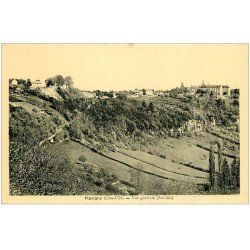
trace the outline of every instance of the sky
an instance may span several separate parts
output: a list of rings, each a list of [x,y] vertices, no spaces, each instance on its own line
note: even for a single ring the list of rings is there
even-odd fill
[[[20,78],[44,81],[47,77],[52,77],[59,74],[65,76],[70,75],[73,79],[75,87],[84,90],[121,90],[149,88],[157,90],[160,89],[165,90],[180,86],[183,81],[184,86],[199,85],[203,81],[208,84],[226,84],[234,88],[239,88],[243,85],[248,84],[248,44],[2,44],[2,77],[3,83],[8,83],[8,79],[13,78]]]

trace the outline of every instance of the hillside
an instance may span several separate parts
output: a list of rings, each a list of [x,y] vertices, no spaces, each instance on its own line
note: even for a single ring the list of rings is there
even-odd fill
[[[197,99],[178,99],[170,97],[145,97],[134,99],[119,98],[97,99],[88,99],[78,90],[73,88],[67,89],[46,88],[34,90],[26,89],[16,91],[10,88],[10,184],[10,190],[12,194],[33,194],[37,195],[68,194],[181,194],[194,194],[209,193],[208,159],[210,142],[217,142],[219,138],[223,141],[224,149],[223,154],[230,165],[239,155],[239,129],[236,123],[239,115],[237,99],[221,100],[206,97]],[[194,127],[191,131],[188,126],[190,122],[197,121],[195,126],[202,126],[202,131]],[[215,118],[216,126],[211,126],[211,117]],[[218,160],[216,155],[216,170]]]

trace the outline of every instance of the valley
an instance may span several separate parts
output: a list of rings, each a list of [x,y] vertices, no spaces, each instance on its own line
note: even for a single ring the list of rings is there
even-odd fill
[[[209,166],[210,148],[211,143],[223,142],[223,156],[228,165],[232,165],[234,160],[239,157],[239,134],[232,123],[230,129],[220,125],[212,128],[209,124],[209,117],[213,111],[216,116],[216,109],[203,110],[200,105],[196,107],[195,101],[169,97],[150,97],[144,96],[135,100],[111,99],[87,99],[76,89],[63,90],[59,88],[44,91],[27,89],[21,90],[10,89],[10,138],[14,153],[23,142],[46,154],[46,161],[57,158],[61,174],[66,163],[70,185],[68,193],[77,194],[145,194],[149,195],[160,194],[165,195],[182,194],[210,194],[210,170]],[[218,101],[203,96],[200,101],[204,107],[209,104],[214,106]],[[214,153],[215,171],[219,172],[219,153],[216,147]],[[185,127],[189,123],[198,123],[203,125],[201,130]],[[14,163],[29,162],[32,155],[26,155],[27,159],[20,157],[19,161],[13,159]],[[56,180],[42,179],[43,186],[49,186]],[[13,193],[23,193],[22,188],[15,188],[16,179],[13,185]],[[47,163],[46,171],[53,171],[53,167]],[[33,172],[27,174],[26,179],[32,178],[33,183]],[[15,167],[14,179],[20,174]],[[37,192],[48,193],[48,187]],[[55,172],[55,178],[61,179],[59,172]],[[43,159],[37,159],[43,165]],[[42,169],[34,171],[41,173]],[[57,193],[65,192],[59,189]]]

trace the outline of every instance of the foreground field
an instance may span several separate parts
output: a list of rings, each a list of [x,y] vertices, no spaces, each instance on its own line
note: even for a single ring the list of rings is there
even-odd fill
[[[92,164],[98,168],[102,168],[116,175],[120,180],[133,185],[134,181],[132,177],[137,176],[138,181],[135,184],[146,194],[155,194],[159,193],[170,194],[190,194],[201,193],[208,181],[207,177],[207,173],[195,170],[182,166],[182,167],[186,169],[180,170],[177,164],[167,161],[163,161],[159,158],[156,167],[149,163],[155,160],[156,156],[148,155],[148,163],[142,162],[140,158],[144,153],[140,151],[141,155],[136,159],[128,156],[130,153],[132,157],[132,151],[125,151],[128,155],[117,152],[105,152],[105,154],[101,155],[78,143],[73,141],[72,141],[51,145],[50,149],[59,154],[67,156],[75,165],[75,168],[79,166],[78,158],[83,154],[86,158],[86,162]]]

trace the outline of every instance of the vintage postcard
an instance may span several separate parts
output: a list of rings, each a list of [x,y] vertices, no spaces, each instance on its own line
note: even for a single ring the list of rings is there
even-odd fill
[[[249,44],[2,44],[2,198],[2,204],[34,204],[38,203],[59,204],[230,204],[248,204],[248,56]]]

